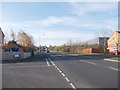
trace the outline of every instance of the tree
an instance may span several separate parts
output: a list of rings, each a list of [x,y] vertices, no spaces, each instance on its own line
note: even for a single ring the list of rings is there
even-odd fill
[[[12,41],[15,41],[16,35],[14,31],[12,29],[11,32]]]
[[[13,40],[11,41],[9,41],[8,44],[17,44],[17,42]]]
[[[18,42],[23,46],[29,46],[29,47],[33,46],[33,37],[24,32],[19,32],[18,35]]]

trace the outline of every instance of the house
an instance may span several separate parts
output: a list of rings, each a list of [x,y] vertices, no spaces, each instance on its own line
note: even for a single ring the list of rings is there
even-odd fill
[[[109,52],[113,54],[117,54],[120,53],[120,31],[115,31],[117,32],[114,32],[111,36],[108,41],[108,46]]]
[[[4,38],[5,36],[0,26],[0,60],[2,60],[2,52],[3,54],[2,46],[4,43]]]
[[[4,44],[4,38],[5,36],[0,26],[0,45],[3,44]]]

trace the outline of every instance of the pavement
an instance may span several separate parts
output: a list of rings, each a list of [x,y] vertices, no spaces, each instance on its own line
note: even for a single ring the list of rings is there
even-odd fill
[[[114,62],[120,62],[120,58],[119,57],[115,57],[113,58],[106,58],[103,60]]]
[[[104,57],[100,55],[81,55],[75,56],[77,55],[71,55],[63,53],[57,53],[53,52],[55,53],[43,54],[38,54],[33,57],[30,58],[17,61],[3,61],[2,64],[2,87],[5,88],[68,88],[72,90],[79,89],[77,88],[88,90],[86,89],[91,88],[91,90],[101,90],[98,88],[105,88],[104,90],[106,90],[106,88],[114,88],[113,90],[117,90],[115,88],[118,88],[118,74],[120,70],[118,67],[118,63],[114,62],[109,62],[103,59],[106,58],[112,58],[109,56]]]

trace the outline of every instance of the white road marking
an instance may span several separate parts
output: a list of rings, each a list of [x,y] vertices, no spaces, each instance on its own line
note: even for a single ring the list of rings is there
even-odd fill
[[[81,60],[80,61],[84,62],[95,65],[97,64],[95,63],[84,60]]]
[[[70,83],[70,84],[72,87],[72,88],[76,89],[74,85],[72,84],[74,83]]]
[[[57,68],[58,71],[61,69]]]
[[[65,79],[69,82],[70,81],[66,76]]]
[[[80,61],[88,63],[95,65],[97,64],[95,63],[84,60],[80,60]],[[113,70],[120,71],[119,69],[112,67],[108,67],[108,68]]]
[[[118,62],[120,62],[120,61],[116,60],[108,59],[103,59],[106,61]]]
[[[66,74],[62,73],[62,76],[65,77],[65,75]]]
[[[52,62],[50,58],[48,58],[54,67],[55,65],[53,62],[53,60]]]
[[[108,67],[113,70],[120,71],[119,69],[111,67]]]
[[[61,72],[63,71],[59,70],[60,73],[63,73]]]
[[[55,67],[57,68],[56,64]]]
[[[92,62],[87,61],[85,62],[95,65],[97,64]]]
[[[51,66],[50,65],[47,59],[46,60],[47,66]]]
[[[50,58],[48,58],[49,60],[52,64],[60,73],[67,81],[73,89],[77,89],[76,88],[73,84],[73,82],[72,84],[66,75],[65,77],[65,75],[55,64]]]

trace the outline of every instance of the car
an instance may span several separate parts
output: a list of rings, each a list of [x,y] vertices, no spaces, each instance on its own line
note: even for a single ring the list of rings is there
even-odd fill
[[[120,54],[120,51],[116,50],[112,51],[109,53],[112,54],[116,55]]]
[[[18,54],[14,54],[14,58],[19,58],[21,56]]]

